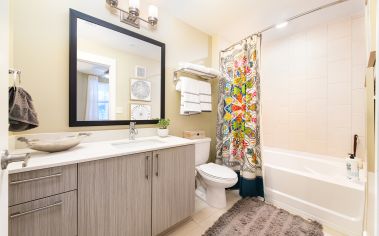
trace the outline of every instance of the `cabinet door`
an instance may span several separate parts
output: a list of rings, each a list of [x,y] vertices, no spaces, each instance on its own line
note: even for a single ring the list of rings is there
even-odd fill
[[[156,235],[164,231],[179,222],[187,218],[192,215],[194,211],[195,191],[195,160],[194,145],[188,145],[190,146],[185,146],[161,150],[153,152],[153,170],[152,203],[152,235]]]
[[[73,191],[65,193],[41,199],[18,205],[9,208],[9,236],[73,236],[77,235],[77,195],[76,191]]]
[[[151,236],[151,230],[151,153],[138,154],[95,161],[79,164],[78,169],[78,212],[79,234],[81,236],[141,236]]]

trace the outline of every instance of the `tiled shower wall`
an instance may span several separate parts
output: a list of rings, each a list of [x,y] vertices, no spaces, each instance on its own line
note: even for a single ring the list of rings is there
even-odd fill
[[[359,135],[358,156],[365,158],[365,121],[365,94],[364,83],[366,62],[365,31],[364,17],[358,16],[332,22],[326,25],[321,25],[282,39],[265,43],[264,38],[262,45],[261,77],[262,85],[262,133],[264,146],[275,147],[341,157],[346,157],[347,153],[352,152],[352,142],[354,133]]]

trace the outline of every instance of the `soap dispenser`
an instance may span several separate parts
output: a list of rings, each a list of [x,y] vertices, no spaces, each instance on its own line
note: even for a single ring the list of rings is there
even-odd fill
[[[359,166],[358,161],[356,157],[356,151],[357,147],[358,135],[354,135],[354,148],[353,153],[350,153],[348,154],[349,156],[346,160],[347,178],[353,180],[358,180],[359,178]]]
[[[352,154],[350,153],[348,158],[346,160],[347,178],[353,180],[358,180],[359,175],[358,164],[357,160],[355,159],[354,154]]]

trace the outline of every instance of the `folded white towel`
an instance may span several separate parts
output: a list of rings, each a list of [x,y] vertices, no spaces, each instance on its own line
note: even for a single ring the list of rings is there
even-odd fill
[[[212,68],[206,67],[202,65],[194,64],[192,63],[182,62],[180,63],[179,64],[179,69],[191,69],[199,71],[203,73],[214,75],[214,76],[219,77],[221,76],[221,72],[219,70]]]
[[[197,80],[182,76],[181,76],[179,80],[180,81],[181,101],[180,114],[183,115],[187,115],[196,114],[201,112],[200,100],[199,91],[199,84]],[[178,91],[178,87],[177,85],[177,89]]]
[[[206,112],[212,111],[212,105],[211,88],[211,84],[208,82],[202,81],[198,81],[199,85],[200,103],[201,110],[204,111],[208,111]]]

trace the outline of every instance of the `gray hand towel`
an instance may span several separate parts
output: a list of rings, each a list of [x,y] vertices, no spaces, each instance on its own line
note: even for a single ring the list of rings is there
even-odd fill
[[[9,131],[13,131],[18,132],[28,130],[33,128],[38,127],[39,123],[38,121],[37,114],[34,108],[31,96],[23,89],[19,87],[10,87],[9,90]]]

